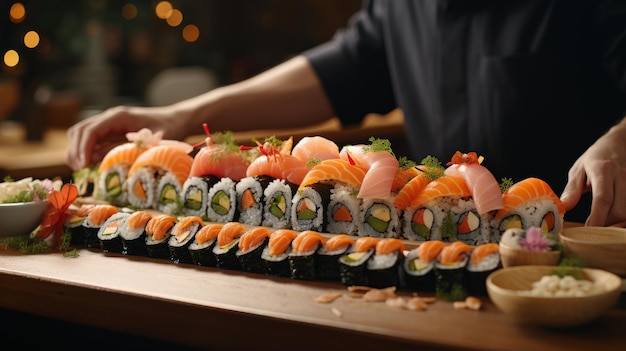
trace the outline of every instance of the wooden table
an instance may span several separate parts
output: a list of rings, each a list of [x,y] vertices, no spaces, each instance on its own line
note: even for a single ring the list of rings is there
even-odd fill
[[[24,255],[11,251],[0,251],[0,308],[18,311],[108,330],[128,333],[158,341],[214,350],[271,350],[291,348],[302,350],[319,350],[342,347],[367,350],[419,350],[463,349],[468,350],[622,350],[626,342],[626,306],[620,305],[590,324],[575,329],[555,330],[522,326],[502,313],[483,295],[481,311],[454,309],[451,302],[437,301],[425,311],[404,310],[344,295],[330,304],[315,303],[314,297],[330,292],[348,293],[346,287],[334,282],[306,281],[176,263],[166,260],[110,254],[95,250],[79,249],[79,258],[68,258],[59,253]]]

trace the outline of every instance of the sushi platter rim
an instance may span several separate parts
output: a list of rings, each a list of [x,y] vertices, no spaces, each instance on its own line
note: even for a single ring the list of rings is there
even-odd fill
[[[616,306],[620,295],[624,290],[624,282],[622,278],[612,272],[595,268],[582,268],[583,274],[594,281],[603,280],[609,288],[603,292],[577,297],[543,297],[518,294],[520,290],[530,289],[532,282],[553,271],[555,267],[547,265],[522,265],[502,268],[492,273],[487,277],[486,284],[489,299],[498,309],[525,324],[554,328],[571,327],[582,325],[592,321]],[[514,284],[510,289],[502,286],[502,279],[506,279]],[[558,312],[572,312],[568,319],[554,314]],[[524,279],[523,283],[520,279]]]

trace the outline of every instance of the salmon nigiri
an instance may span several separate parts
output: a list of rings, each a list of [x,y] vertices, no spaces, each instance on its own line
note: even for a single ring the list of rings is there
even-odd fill
[[[339,158],[339,148],[336,143],[322,136],[313,136],[311,137],[303,137],[299,142],[295,144],[291,153],[295,157],[307,163],[314,160],[321,161],[328,159],[335,159]]]
[[[515,183],[502,194],[504,206],[501,210],[496,213],[496,218],[501,218],[508,213],[514,210],[519,206],[528,201],[534,199],[547,199],[553,202],[557,207],[560,214],[565,214],[565,208],[559,197],[554,192],[550,186],[544,181],[538,178],[531,177]]]
[[[373,145],[357,145],[345,146],[340,153],[340,157],[355,162],[360,165],[367,168],[367,172],[360,187],[358,197],[361,198],[369,198],[386,199],[390,197],[391,191],[395,176],[399,168],[399,163],[397,159],[391,151],[387,144],[380,139],[370,139]]]
[[[246,177],[259,176],[270,176],[277,179],[283,179],[295,184],[300,184],[310,169],[305,162],[291,155],[282,155],[279,157],[274,157],[263,155],[261,155],[251,162],[246,171]]]
[[[310,169],[300,184],[300,188],[319,182],[337,182],[349,185],[359,190],[366,173],[364,168],[354,165],[345,160],[339,159],[329,159],[321,162]]]
[[[291,244],[292,251],[288,256],[288,260],[292,279],[308,280],[312,280],[316,278],[315,254],[318,249],[323,246],[326,240],[319,232],[311,230],[305,230],[297,235]]]
[[[199,177],[211,175],[220,178],[227,177],[235,181],[238,181],[245,177],[247,168],[250,163],[249,157],[244,154],[249,151],[243,151],[235,143],[232,133],[218,133],[211,135],[207,124],[204,122],[203,127],[207,137],[205,138],[204,145],[195,155],[189,175]]]
[[[411,203],[410,207],[418,207],[431,200],[437,198],[444,196],[452,196],[467,197],[471,196],[471,192],[463,178],[445,175],[428,183],[424,189],[419,194]]]
[[[181,186],[189,176],[190,169],[194,159],[187,153],[180,148],[166,144],[152,147],[141,154],[133,164],[129,172],[129,179],[135,171],[142,167],[151,167],[164,170],[173,173]]]
[[[315,263],[316,267],[316,278],[324,280],[339,280],[340,276],[339,269],[339,258],[351,249],[355,241],[354,238],[346,234],[338,234],[328,239],[318,251]]]
[[[379,288],[395,287],[401,284],[399,272],[404,261],[405,253],[405,248],[404,244],[401,240],[394,238],[385,238],[379,240],[376,245],[375,253],[367,263],[367,276],[368,286]]]
[[[481,164],[482,158],[477,156],[475,152],[467,154],[463,154],[457,151],[447,165],[450,166],[446,169],[445,174],[462,177],[465,181],[472,194],[476,209],[481,216],[491,211],[498,210],[503,207],[502,194],[499,184],[491,172]]]
[[[411,202],[421,193],[431,180],[427,174],[421,172],[417,174],[403,186],[399,190],[394,199],[393,206],[400,210],[403,210],[410,206]]]
[[[293,252],[297,254],[302,254],[311,252],[316,250],[319,246],[324,244],[326,240],[319,232],[314,231],[310,230],[306,230],[297,235],[294,239],[291,244]]]

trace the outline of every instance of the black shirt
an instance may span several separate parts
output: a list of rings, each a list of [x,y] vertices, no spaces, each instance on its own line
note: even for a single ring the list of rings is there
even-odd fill
[[[428,154],[436,157],[445,164],[456,150],[464,152],[474,151],[485,157],[484,165],[499,179],[506,177],[516,181],[532,176],[545,179],[559,196],[566,182],[568,170],[578,156],[626,113],[626,1],[578,0],[372,0],[365,2],[362,10],[352,17],[348,26],[337,33],[332,41],[304,53],[318,74],[338,117],[346,124],[358,123],[368,112],[385,113],[397,107],[404,111],[406,136],[413,152],[409,157],[419,162]]]

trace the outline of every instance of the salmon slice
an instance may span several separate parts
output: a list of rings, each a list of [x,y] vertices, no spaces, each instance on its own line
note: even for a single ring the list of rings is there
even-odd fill
[[[339,159],[339,148],[336,143],[322,136],[313,136],[309,137],[304,137],[292,148],[291,155],[307,164],[310,160],[316,160],[321,161],[329,159]]]
[[[399,163],[395,156],[389,151],[373,151],[369,149],[369,145],[350,145],[342,148],[340,155],[341,158],[347,160],[351,159],[361,166],[368,169],[364,177],[357,196],[360,198],[371,198],[386,199],[390,197],[392,185],[399,167]]]
[[[433,261],[438,257],[442,250],[446,245],[443,241],[437,240],[429,240],[420,244],[417,249],[418,257],[423,261],[427,263]]]
[[[164,170],[173,174],[177,179],[181,187],[189,176],[193,161],[193,157],[183,151],[181,148],[167,144],[152,147],[147,150],[138,157],[129,171],[128,178],[130,179],[133,173],[138,169],[144,167],[153,167]]]
[[[327,240],[325,244],[327,251],[335,251],[343,247],[353,245],[355,241],[353,238],[348,235],[344,234],[340,234],[332,237]]]
[[[308,185],[320,182],[338,182],[346,184],[358,189],[359,189],[365,176],[366,172],[363,168],[350,164],[348,161],[340,159],[329,159],[321,162],[310,169],[300,184],[299,190]]]
[[[198,244],[202,244],[216,238],[224,225],[221,223],[210,223],[201,228],[196,234],[195,239]]]
[[[488,243],[477,246],[472,252],[470,258],[472,264],[475,265],[479,264],[486,257],[494,253],[499,252],[499,248],[498,244],[494,243]]]
[[[94,207],[89,213],[88,218],[90,222],[96,225],[101,225],[110,217],[114,214],[118,212],[118,210],[115,206],[106,204],[99,204]]]
[[[411,202],[418,197],[418,196],[426,187],[431,180],[427,175],[420,171],[417,171],[420,173],[417,174],[403,186],[400,189],[394,199],[394,207],[400,210],[403,210],[410,206]]]
[[[164,239],[169,231],[177,222],[176,218],[170,215],[165,214],[161,214],[156,216],[149,221],[146,227],[146,234],[152,237],[152,240],[157,241]]]
[[[186,216],[179,221],[177,225],[173,234],[179,242],[183,242],[191,233],[190,228],[195,225],[199,225],[202,228],[205,224],[202,218],[198,216]]]
[[[264,227],[255,227],[245,232],[240,238],[238,243],[240,251],[246,252],[250,251],[250,250],[258,245],[270,236],[270,232],[268,228]]]
[[[442,264],[454,264],[462,261],[464,256],[465,255],[472,250],[471,246],[461,241],[456,241],[452,243],[445,246],[441,251],[439,257],[439,262]]]
[[[238,222],[229,222],[225,223],[223,227],[218,234],[217,238],[217,242],[218,246],[222,247],[226,246],[234,241],[235,239],[240,237],[246,230],[245,226]]]
[[[373,248],[375,249],[377,244],[380,239],[373,237],[359,237],[355,242],[354,246],[355,252],[366,252]]]
[[[469,197],[472,195],[464,179],[459,177],[445,175],[428,183],[424,189],[419,194],[410,204],[411,207],[418,207],[431,200],[437,198],[444,196],[450,196]]]
[[[195,176],[199,177],[211,175],[221,178],[228,177],[235,181],[239,181],[246,176],[246,171],[250,163],[244,156],[241,151],[233,149],[228,145],[220,144],[212,144],[212,145],[204,147],[198,151],[194,158],[190,171],[190,176]]]
[[[146,149],[145,147],[140,147],[137,143],[131,142],[133,143],[125,143],[117,146],[110,150],[105,156],[100,163],[98,170],[99,173],[101,173],[115,165],[119,165],[131,167],[131,166],[136,160]]]
[[[384,255],[393,253],[397,251],[404,252],[405,248],[404,244],[401,240],[394,238],[386,238],[378,241],[376,245],[376,253],[380,255]]]
[[[417,167],[413,167],[405,168],[399,167],[392,183],[391,192],[397,192],[412,179],[419,174],[422,173]]]
[[[246,176],[269,176],[278,179],[283,179],[295,184],[300,184],[310,169],[304,161],[298,159],[291,155],[284,155],[268,157],[269,156],[262,155],[253,160],[248,167],[246,171]]]
[[[459,164],[454,164],[450,166],[445,170],[445,174],[461,177],[464,179],[472,195],[477,212],[482,215],[495,210],[503,209],[502,193],[498,182],[490,171],[485,167],[478,163],[468,164],[463,163]]]
[[[318,232],[310,230],[305,230],[299,234],[295,237],[291,244],[293,251],[297,253],[305,253],[314,250],[317,246],[325,244],[325,238]]]
[[[135,211],[127,218],[126,223],[129,230],[134,230],[141,227],[145,227],[149,221],[154,217],[150,212],[144,211]]]
[[[270,249],[270,255],[273,256],[283,254],[291,244],[297,235],[296,231],[289,229],[279,229],[271,233],[270,238],[268,245]]]
[[[538,199],[548,199],[555,203],[560,214],[565,214],[565,208],[560,199],[546,182],[538,178],[530,177],[515,183],[502,194],[503,204],[503,208],[496,213],[496,218],[500,219],[516,209],[520,206],[528,201]]]

